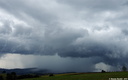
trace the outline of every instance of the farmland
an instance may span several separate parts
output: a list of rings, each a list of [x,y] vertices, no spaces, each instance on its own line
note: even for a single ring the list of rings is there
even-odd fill
[[[36,78],[22,79],[23,80],[113,80],[111,79],[116,80],[125,80],[123,79],[128,80],[128,72],[107,72],[105,73],[74,73],[60,74],[55,74],[55,75],[50,77],[50,76],[47,75],[39,77],[40,78]]]

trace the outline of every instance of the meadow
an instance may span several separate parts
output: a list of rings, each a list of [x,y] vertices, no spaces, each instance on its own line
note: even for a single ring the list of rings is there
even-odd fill
[[[47,76],[49,75],[42,76],[38,78],[35,78],[23,79],[20,80],[128,80],[128,72],[107,72],[105,73],[74,73],[60,74],[56,74],[53,76]]]

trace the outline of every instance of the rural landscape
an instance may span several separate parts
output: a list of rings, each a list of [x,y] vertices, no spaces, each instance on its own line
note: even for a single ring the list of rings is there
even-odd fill
[[[128,80],[128,0],[0,0],[0,80]]]
[[[39,76],[31,74],[19,76],[20,75],[15,76],[15,74],[11,73],[12,77],[12,78],[6,76],[10,76],[9,75],[8,73],[7,75],[2,73],[1,75],[0,73],[0,80],[125,80],[123,79],[127,80],[128,76],[128,72],[107,72],[105,73],[69,73],[61,74],[47,75],[41,75]],[[113,79],[112,79],[110,78],[115,78]],[[114,79],[116,78],[118,79]],[[2,76],[4,77],[1,77]],[[122,79],[119,79],[120,78]]]
[[[127,69],[124,65],[122,68],[122,71],[108,72],[107,72],[103,70],[100,72],[91,72],[77,73],[73,72],[75,73],[72,72],[68,73],[41,73],[43,74],[39,73],[41,74],[34,73],[30,72],[32,73],[28,73],[16,74],[16,72],[12,72],[8,73],[6,71],[2,71],[0,75],[0,80],[128,80],[128,74]],[[14,71],[13,69],[12,71]]]

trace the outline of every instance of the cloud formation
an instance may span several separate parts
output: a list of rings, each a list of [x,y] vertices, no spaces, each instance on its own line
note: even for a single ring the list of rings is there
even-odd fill
[[[98,57],[102,59],[98,63],[103,62],[106,64],[112,65],[114,66],[119,64],[121,65],[126,64],[128,64],[124,61],[127,60],[128,50],[127,51],[128,43],[128,30],[127,26],[128,26],[127,20],[128,20],[127,0],[119,1],[121,0],[96,0],[98,1],[92,0],[63,0],[65,1],[59,0],[37,0],[39,1],[33,0],[34,1],[18,0],[20,1],[14,0],[11,1],[7,0],[1,0],[0,3],[0,51],[1,55],[8,53],[24,54],[45,55],[52,55],[59,54],[57,55],[61,57],[82,58],[89,58]]]
[[[94,64],[94,62],[96,62],[94,59],[90,58],[68,58],[70,57],[63,58],[57,55],[57,54],[53,56],[49,56],[45,55],[46,56],[34,55],[28,55],[12,54],[7,54],[3,56],[0,60],[1,65],[0,66],[2,68],[10,68],[8,69],[13,68],[32,68],[45,69],[49,70],[51,72],[87,72],[95,70],[95,67],[93,66]],[[95,59],[100,60],[99,58],[95,58]],[[91,67],[88,67],[89,66]]]

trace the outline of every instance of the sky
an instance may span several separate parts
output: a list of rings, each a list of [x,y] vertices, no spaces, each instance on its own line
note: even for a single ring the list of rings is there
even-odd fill
[[[127,66],[128,62],[127,63],[128,55],[128,17],[128,0],[0,0],[0,68],[10,68],[8,69],[16,68],[32,68],[47,69],[56,72],[88,72],[105,70],[108,71],[119,71],[123,65]]]

